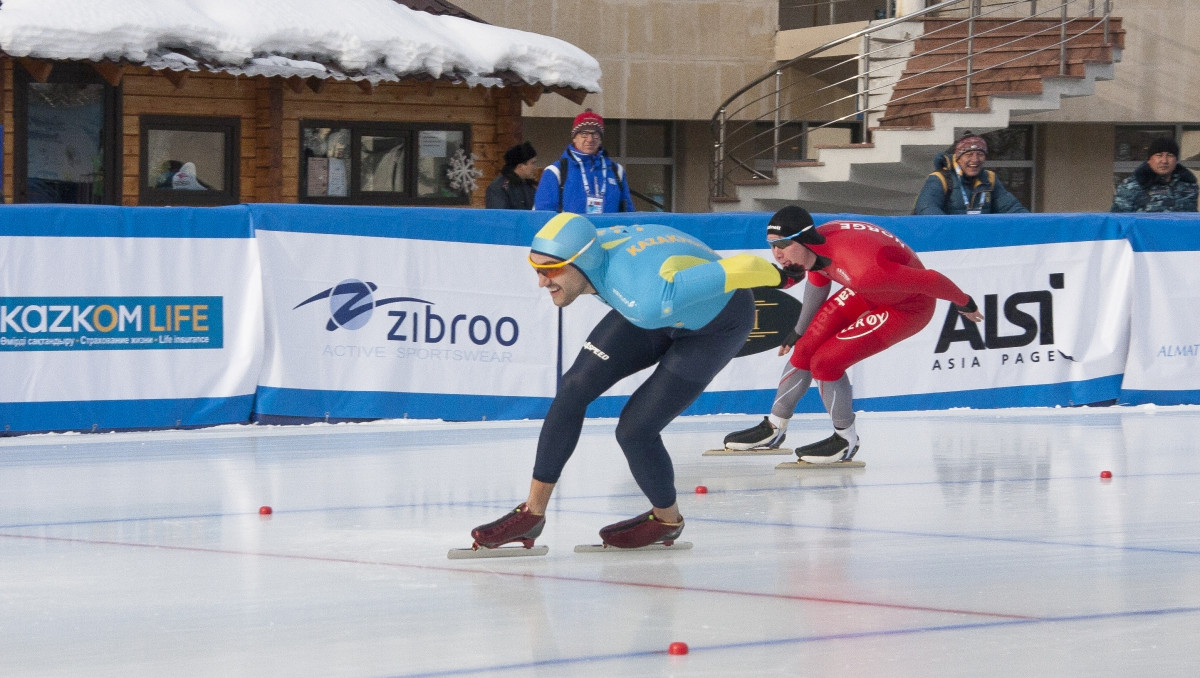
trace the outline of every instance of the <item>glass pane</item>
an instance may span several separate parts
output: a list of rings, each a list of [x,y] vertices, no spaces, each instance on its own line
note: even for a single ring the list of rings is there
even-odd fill
[[[417,196],[425,197],[460,198],[468,193],[462,186],[473,166],[473,161],[464,145],[465,134],[461,131],[437,130],[427,130],[418,133]],[[457,182],[459,187],[451,186]]]
[[[622,155],[626,157],[636,157],[663,158],[670,157],[671,146],[670,129],[670,123],[664,122],[628,121],[626,125],[626,147]]]
[[[1182,138],[1180,143],[1181,151],[1181,156],[1180,161],[1191,165],[1200,162],[1200,128],[1190,127],[1184,127],[1182,134]]]
[[[788,30],[867,20],[888,18],[889,14],[890,0],[779,0],[779,30]]]
[[[1115,136],[1114,160],[1119,161],[1145,161],[1150,143],[1156,138],[1165,137],[1174,138],[1174,128],[1169,126],[1148,127],[1134,126],[1117,126]]]
[[[303,156],[300,169],[302,174],[301,181],[305,197],[344,197],[348,195],[348,166],[351,138],[351,134],[348,128],[315,127],[303,129]]]
[[[1032,209],[1032,168],[1000,167],[1002,168],[992,168],[998,179],[1003,185],[1011,193],[1028,209]]]
[[[672,168],[667,165],[654,165],[638,164],[625,166],[629,185],[634,198],[634,205],[637,211],[670,211],[672,202],[671,187]]]
[[[206,191],[225,191],[227,134],[219,131],[195,131],[160,129],[149,129],[147,133],[147,152],[146,165],[149,169],[146,180],[149,188]]]
[[[104,85],[54,84],[31,83],[27,91],[27,183],[28,201],[32,203],[102,203],[104,194],[104,181],[102,137],[104,118]]]
[[[363,135],[360,139],[359,177],[361,190],[365,192],[383,192],[401,194],[406,192],[405,168],[407,135]]]
[[[1023,161],[1032,160],[1032,126],[1020,125],[1001,130],[997,130],[983,135],[988,145],[987,160],[992,161]]]

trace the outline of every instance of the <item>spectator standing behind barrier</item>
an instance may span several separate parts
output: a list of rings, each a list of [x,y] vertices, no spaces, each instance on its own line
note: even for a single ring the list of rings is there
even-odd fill
[[[529,210],[533,208],[535,191],[537,186],[536,180],[540,169],[537,163],[537,153],[533,146],[527,141],[509,148],[504,155],[505,163],[499,175],[488,186],[485,199],[485,207],[489,209],[514,209]]]
[[[1111,208],[1111,212],[1197,212],[1198,188],[1196,176],[1188,169],[1178,164],[1179,146],[1171,137],[1163,137],[1153,140],[1148,148],[1148,159],[1137,168],[1132,175],[1123,180],[1117,188]]]
[[[585,214],[635,211],[624,168],[610,158],[602,145],[604,119],[589,108],[575,118],[571,132],[571,142],[558,161],[545,167],[535,196],[534,209]]]
[[[1003,185],[993,171],[982,169],[988,152],[986,141],[980,136],[967,132],[952,149],[935,158],[935,172],[931,173],[916,200],[913,213],[919,215],[959,214],[1024,213],[1029,211]]]

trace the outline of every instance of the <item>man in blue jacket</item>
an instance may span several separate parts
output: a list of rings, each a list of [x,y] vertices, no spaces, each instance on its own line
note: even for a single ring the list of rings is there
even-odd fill
[[[575,118],[571,133],[571,142],[558,161],[547,166],[542,174],[534,200],[534,209],[581,214],[593,214],[613,212],[630,212],[635,210],[624,168],[609,157],[602,144],[604,122],[601,116],[588,109]]]
[[[723,258],[694,237],[665,225],[639,224],[598,229],[586,218],[565,212],[548,221],[533,239],[529,261],[554,304],[562,308],[586,293],[595,295],[612,308],[591,332],[569,370],[561,378],[540,433],[528,500],[506,515],[473,530],[474,549],[485,552],[516,541],[530,549],[545,525],[545,513],[554,487],[579,438],[588,405],[623,378],[656,365],[652,374],[634,391],[619,417],[615,434],[637,484],[653,505],[650,511],[600,529],[603,544],[619,548],[637,548],[659,543],[670,546],[682,531],[684,522],[677,505],[672,462],[659,434],[701,394],[713,378],[741,349],[754,325],[755,311],[751,287],[779,287],[803,278],[803,269],[792,274],[755,255],[741,254]]]
[[[968,131],[952,149],[935,159],[935,172],[930,174],[915,202],[913,215],[963,214],[1024,213],[1029,211],[1003,185],[993,171],[982,169],[989,150],[985,139]]]

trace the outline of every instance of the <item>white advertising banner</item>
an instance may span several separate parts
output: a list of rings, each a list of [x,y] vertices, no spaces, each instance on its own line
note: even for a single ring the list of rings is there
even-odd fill
[[[1132,287],[1131,337],[1123,388],[1134,391],[1200,391],[1200,310],[1200,250],[1174,252],[1156,251],[1135,253],[1135,282]]]
[[[983,323],[973,324],[951,310],[949,302],[941,302],[932,321],[923,331],[880,354],[864,360],[850,369],[856,397],[868,398],[1066,383],[1120,377],[1128,344],[1129,285],[1132,278],[1132,251],[1125,240],[1111,240],[921,253],[925,267],[941,271],[975,299],[984,315]],[[1008,396],[1002,391],[992,394],[998,406],[1005,406]]]
[[[260,384],[266,388],[345,392],[347,398],[369,398],[371,393],[466,394],[477,396],[552,396],[556,381],[557,309],[537,288],[536,279],[525,260],[527,247],[350,235],[259,230],[258,236],[263,263],[267,325],[265,363]]]
[[[922,332],[853,366],[849,372],[857,401],[898,397],[924,396],[921,407],[955,407],[961,391],[975,391],[999,406],[1021,404],[1021,389],[1009,393],[1003,388],[1078,382],[1107,378],[1120,379],[1128,340],[1129,285],[1132,278],[1132,251],[1124,239],[920,253],[924,265],[945,274],[976,299],[986,319],[976,326],[950,310],[950,302],[940,301],[935,317]],[[771,350],[735,358],[714,380],[708,391],[773,390],[786,361]],[[588,333],[607,308],[603,304],[579,302],[565,312],[564,351],[569,364]],[[619,383],[605,395],[629,395],[646,377],[641,373]],[[770,258],[768,250],[752,252]],[[799,297],[798,287],[788,291]]]
[[[201,425],[249,420],[262,354],[263,313],[258,252],[244,218],[222,211],[212,229],[241,233],[243,237],[154,237],[155,233],[189,230],[194,210],[160,210],[145,218],[111,219],[114,211],[62,210],[43,221],[52,235],[5,235],[0,287],[0,423],[6,431],[83,430]],[[16,230],[35,231],[42,223],[37,217],[22,223],[18,212]]]

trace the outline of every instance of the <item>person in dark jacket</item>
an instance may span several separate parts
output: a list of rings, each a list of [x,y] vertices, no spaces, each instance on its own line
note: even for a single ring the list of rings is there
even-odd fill
[[[504,155],[505,163],[500,173],[487,188],[484,206],[489,209],[514,209],[529,210],[533,208],[535,191],[537,186],[536,179],[540,171],[537,162],[537,153],[533,146],[527,141],[509,148]]]
[[[952,149],[935,159],[935,172],[931,173],[916,200],[913,213],[918,215],[959,214],[1024,213],[1029,211],[1003,185],[993,171],[982,169],[987,156],[987,143],[982,137],[968,132]]]
[[[610,212],[630,212],[635,210],[624,168],[609,157],[602,144],[604,129],[603,118],[588,108],[574,119],[571,134],[571,142],[558,161],[547,166],[542,175],[535,198],[534,209],[581,214],[594,214]]]
[[[1163,137],[1154,140],[1148,147],[1148,159],[1137,168],[1132,175],[1123,180],[1116,191],[1111,209],[1112,212],[1197,212],[1198,186],[1196,177],[1190,170],[1178,164],[1179,147],[1172,137]]]

